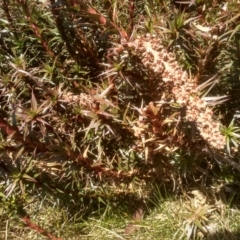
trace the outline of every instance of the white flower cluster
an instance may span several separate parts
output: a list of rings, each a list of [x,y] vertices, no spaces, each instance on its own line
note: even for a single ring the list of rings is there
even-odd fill
[[[79,103],[82,107],[89,108],[94,104],[94,99],[90,95],[83,93],[82,93],[78,95],[74,95],[73,93],[69,92],[65,93],[67,94],[62,94],[62,97],[61,97],[63,101],[73,103]]]
[[[185,117],[187,121],[195,122],[196,125],[202,137],[212,146],[217,149],[223,149],[225,145],[225,137],[220,132],[220,123],[213,120],[213,113],[204,100],[199,97],[199,95],[196,82],[188,77],[187,73],[183,71],[177,62],[174,55],[165,49],[160,38],[154,35],[147,34],[149,35],[139,37],[132,42],[125,44],[130,48],[134,50],[141,60],[144,66],[153,72],[155,76],[154,77],[166,83],[167,86],[171,86],[172,95],[175,102],[186,108],[186,115]]]

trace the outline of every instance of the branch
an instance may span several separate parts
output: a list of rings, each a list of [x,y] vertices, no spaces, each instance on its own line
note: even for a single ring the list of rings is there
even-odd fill
[[[20,218],[24,221],[24,222],[26,226],[45,236],[52,240],[63,240],[62,238],[58,238],[53,235],[42,228],[38,225],[34,223],[26,216]]]

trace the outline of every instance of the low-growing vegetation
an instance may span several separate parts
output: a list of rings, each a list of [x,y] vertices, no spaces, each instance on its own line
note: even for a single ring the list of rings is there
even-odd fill
[[[2,0],[0,11],[0,211],[0,239],[227,239],[240,239],[239,211],[239,184],[240,94],[240,2],[215,0],[210,1],[140,0],[98,0],[94,1],[70,0]]]

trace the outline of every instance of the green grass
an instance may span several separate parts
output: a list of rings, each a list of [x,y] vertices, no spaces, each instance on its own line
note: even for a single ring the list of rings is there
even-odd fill
[[[100,204],[99,206],[91,209],[92,210],[88,217],[84,214],[83,206],[71,204],[63,206],[50,196],[47,196],[40,200],[41,197],[33,199],[24,209],[29,213],[32,221],[51,233],[64,239],[157,239],[188,239],[187,234],[191,235],[192,239],[236,239],[240,236],[239,227],[239,205],[232,206],[224,204],[221,200],[216,200],[213,204],[214,198],[202,195],[207,197],[206,202],[199,206],[199,191],[195,190],[196,194],[190,194],[187,198],[183,196],[177,197],[170,196],[164,197],[159,193],[159,189],[156,188],[154,197],[147,204],[144,216],[137,219],[129,215],[130,210],[123,201],[121,204],[115,202],[115,208],[113,201],[108,205]],[[16,215],[2,221],[7,213],[6,209],[1,211],[1,239],[43,239],[43,236],[30,229],[23,226]],[[208,209],[208,211],[201,215],[199,209]],[[196,220],[199,220],[201,226],[204,231],[199,231],[199,226]],[[221,195],[215,193],[218,197]],[[194,238],[194,229],[196,230]],[[228,199],[229,203],[232,199]],[[128,205],[135,204],[133,202]]]

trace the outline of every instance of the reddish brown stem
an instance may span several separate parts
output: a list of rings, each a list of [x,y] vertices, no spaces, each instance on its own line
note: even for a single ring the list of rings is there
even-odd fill
[[[129,25],[129,29],[128,33],[131,34],[133,32],[134,26],[134,20],[133,22],[134,15],[135,5],[134,0],[129,0],[129,23],[128,27]]]
[[[49,150],[45,147],[45,145],[39,142],[32,142],[32,140],[28,138],[24,140],[22,135],[17,128],[12,126],[0,116],[0,129],[8,136],[12,135],[12,138],[17,141],[19,141],[26,145],[26,147],[32,150],[36,148],[42,152],[45,152]],[[132,176],[127,173],[126,174],[122,172],[120,173],[105,168],[100,166],[92,166],[92,161],[89,159],[85,158],[81,155],[77,157],[78,162],[90,171],[95,173],[96,175],[103,176],[110,176],[116,178],[122,178]],[[70,152],[71,157],[70,155],[69,157],[73,159],[77,159],[74,153]]]
[[[64,240],[61,238],[59,238],[48,232],[42,228],[38,225],[34,223],[26,216],[20,218],[24,221],[24,222],[26,226],[34,230],[42,235],[47,237],[52,240]]]
[[[49,55],[51,58],[55,59],[55,54],[51,50],[48,45],[47,43],[42,36],[40,32],[40,30],[36,23],[34,23],[31,19],[31,15],[28,6],[28,2],[25,0],[17,0],[19,4],[20,4],[22,8],[26,18],[28,22],[29,22],[32,29],[37,38],[39,38],[43,47],[44,47],[46,51]]]

